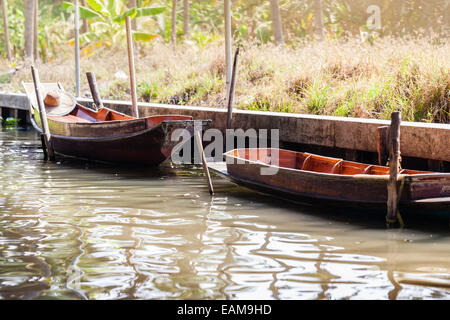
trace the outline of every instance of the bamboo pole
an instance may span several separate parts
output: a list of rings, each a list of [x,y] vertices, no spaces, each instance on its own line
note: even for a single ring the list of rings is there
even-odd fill
[[[74,0],[74,19],[75,47],[75,69],[76,91],[76,97],[80,97],[80,58],[79,37],[79,4],[78,0]]]
[[[228,104],[229,93],[231,88],[232,66],[232,48],[231,25],[231,4],[230,0],[224,0],[225,27],[225,48],[226,70],[226,90],[227,106]]]
[[[104,107],[100,96],[98,90],[95,74],[91,72],[87,72],[86,74],[90,89],[94,102],[97,107],[98,108],[102,108]]]
[[[1,1],[2,11],[3,20],[5,39],[5,44],[7,59],[11,62],[12,59],[11,54],[9,39],[8,24],[7,19],[6,0],[0,0]]]
[[[236,50],[234,58],[233,67],[232,72],[231,85],[228,98],[227,100],[228,102],[227,125],[227,129],[231,128],[232,115],[233,111],[233,105],[235,90],[236,79],[237,73],[237,65],[239,50],[239,46]]]
[[[208,166],[206,160],[203,148],[202,141],[200,133],[200,131],[196,131],[195,133],[196,143],[197,141],[197,146],[201,155],[202,163],[204,172],[207,179],[208,186],[210,195],[214,195],[214,192],[212,183],[210,175]]]
[[[393,225],[397,222],[398,204],[399,196],[397,187],[400,157],[400,134],[401,112],[394,112],[391,116],[391,125],[389,131],[389,175],[389,179],[387,189],[388,193],[387,210],[386,221],[389,227]]]
[[[53,148],[52,143],[50,131],[48,126],[47,117],[46,113],[45,106],[41,93],[40,86],[40,81],[39,77],[38,70],[31,66],[32,75],[34,84],[37,103],[41,120],[41,124],[43,131],[43,135],[46,149],[48,157],[50,161],[54,161],[55,157]]]
[[[128,15],[126,18],[126,30],[127,38],[128,58],[129,66],[130,82],[131,90],[132,108],[133,116],[139,119],[139,112],[137,104],[137,97],[136,86],[135,71],[134,58],[132,37],[131,28],[131,20]]]

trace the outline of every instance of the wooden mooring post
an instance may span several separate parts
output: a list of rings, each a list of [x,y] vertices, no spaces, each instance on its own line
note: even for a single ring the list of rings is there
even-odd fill
[[[43,137],[45,147],[44,150],[44,155],[47,160],[47,157],[50,161],[54,161],[55,157],[52,145],[50,130],[49,130],[46,113],[45,106],[41,93],[40,86],[40,81],[38,72],[32,65],[31,68],[32,74],[35,90],[37,103],[41,120],[41,124],[43,129],[43,135],[41,136],[41,140]]]
[[[387,143],[387,136],[389,127],[387,126],[377,127],[377,143],[378,163],[380,165],[385,166],[387,162],[389,153]]]
[[[134,59],[133,44],[131,25],[131,20],[129,16],[127,16],[125,21],[126,29],[127,42],[128,56],[129,68],[130,84],[132,104],[132,112],[134,117],[139,118],[139,112],[137,102],[136,80]]]
[[[398,222],[398,210],[399,196],[397,186],[398,178],[398,174],[400,166],[400,136],[401,112],[394,112],[391,116],[391,124],[389,130],[388,140],[389,158],[389,178],[387,188],[388,193],[387,210],[386,222],[389,228],[393,226]]]
[[[205,156],[203,148],[201,135],[200,131],[196,131],[195,134],[195,139],[197,143],[197,146],[201,155],[201,158],[204,172],[207,179],[208,186],[210,195],[214,195],[214,191],[211,179],[207,162]]]
[[[233,67],[232,71],[231,82],[228,99],[227,100],[228,105],[227,106],[228,111],[227,114],[227,124],[226,128],[229,129],[231,128],[232,115],[233,111],[233,106],[235,90],[237,71],[237,66],[239,51],[239,46],[236,50],[234,57]]]
[[[87,72],[86,74],[88,82],[92,96],[94,102],[97,108],[102,108],[103,106],[103,104],[101,98],[99,94],[97,85],[96,80],[95,74],[92,72]]]

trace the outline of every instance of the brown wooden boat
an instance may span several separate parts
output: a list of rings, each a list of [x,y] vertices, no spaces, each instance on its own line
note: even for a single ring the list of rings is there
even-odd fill
[[[192,136],[194,132],[194,121],[191,116],[177,115],[160,115],[141,118],[135,118],[107,108],[102,108],[94,110],[75,104],[73,109],[68,114],[60,116],[47,116],[48,123],[51,135],[52,146],[56,154],[84,159],[106,162],[119,163],[130,163],[150,165],[157,165],[169,158],[173,149],[179,142],[170,140],[175,129],[186,129]],[[31,121],[37,132],[42,132],[41,123],[39,112],[35,103],[33,83],[23,83],[30,100]],[[201,120],[203,129],[210,124],[211,120]],[[41,84],[44,86],[58,88],[60,84]]]
[[[389,167],[365,164],[312,154],[308,153],[277,149],[235,149],[224,154],[226,163],[207,163],[211,170],[236,182],[258,190],[300,202],[316,202],[329,205],[335,204],[362,207],[385,208],[387,200],[387,184],[389,177]],[[450,174],[403,169],[400,171],[398,185],[400,196],[399,209],[403,209],[423,211],[432,210],[450,216]],[[276,174],[270,175],[260,174],[263,168],[279,169]],[[278,152],[278,162],[274,161],[277,156],[273,153]]]

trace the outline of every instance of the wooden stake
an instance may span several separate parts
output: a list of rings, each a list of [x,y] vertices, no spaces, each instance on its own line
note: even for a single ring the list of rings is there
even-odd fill
[[[97,107],[98,108],[102,108],[104,107],[98,91],[95,74],[91,72],[87,72],[86,74],[90,89],[94,102]]]
[[[198,148],[200,153],[201,153],[201,156],[203,167],[204,172],[207,179],[208,186],[210,194],[210,195],[214,195],[214,192],[210,175],[209,170],[204,153],[200,131],[196,131],[195,135],[197,143]]]
[[[1,1],[2,11],[3,20],[5,39],[5,43],[7,58],[11,63],[11,59],[12,60],[10,47],[9,40],[8,26],[7,17],[6,5],[5,1],[7,0],[0,0]]]
[[[232,115],[233,109],[233,105],[235,90],[236,79],[237,69],[237,65],[239,50],[239,46],[236,50],[234,58],[232,74],[230,92],[229,91],[228,104],[227,125],[227,129],[230,129],[231,125]]]
[[[384,166],[386,165],[388,157],[387,138],[388,128],[390,127],[386,126],[382,126],[384,127],[378,127],[377,130],[377,144],[378,160],[378,164]]]
[[[126,28],[127,40],[128,56],[129,68],[130,82],[131,90],[132,108],[133,116],[139,119],[139,112],[137,104],[137,97],[136,86],[135,71],[134,58],[133,47],[133,43],[131,29],[131,20],[129,16],[126,16]]]
[[[79,37],[79,4],[78,0],[74,0],[74,19],[75,47],[75,68],[76,90],[76,97],[80,97],[80,58]]]
[[[43,100],[40,89],[40,81],[38,72],[32,65],[31,68],[33,79],[38,107],[41,120],[41,124],[43,131],[46,149],[47,149],[47,155],[50,161],[54,161],[55,157],[52,145],[51,136],[50,131],[48,125],[47,118],[44,101]]]
[[[398,191],[397,186],[399,166],[400,156],[400,134],[401,112],[394,112],[391,116],[391,124],[389,132],[389,179],[387,189],[388,193],[387,210],[387,215],[386,219],[388,226],[392,226],[397,222],[398,202]]]

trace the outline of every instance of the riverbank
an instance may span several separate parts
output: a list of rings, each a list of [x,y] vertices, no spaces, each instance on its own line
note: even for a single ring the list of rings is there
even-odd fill
[[[404,121],[450,123],[450,44],[446,39],[437,43],[427,39],[416,40],[383,38],[377,39],[373,45],[355,40],[339,43],[334,41],[316,42],[306,42],[293,47],[259,46],[251,44],[244,44],[240,54],[235,103],[236,108],[241,109],[380,119],[389,119],[391,112],[401,110]],[[153,46],[138,51],[136,62],[139,101],[146,102],[193,105],[209,107],[225,107],[225,68],[222,43],[218,40],[202,47],[187,43],[178,46],[175,52],[170,46],[157,42]],[[81,60],[82,96],[90,97],[88,85],[84,73],[90,71],[95,72],[102,96],[106,99],[130,100],[127,59],[125,48],[108,49],[100,43],[94,51],[83,50]],[[74,68],[72,47],[67,47],[58,60],[38,65],[42,81],[61,82],[66,89],[74,91]],[[21,68],[0,84],[0,91],[22,92],[21,81],[31,81],[29,68]],[[1,70],[8,70],[7,64],[3,60],[0,64]]]

